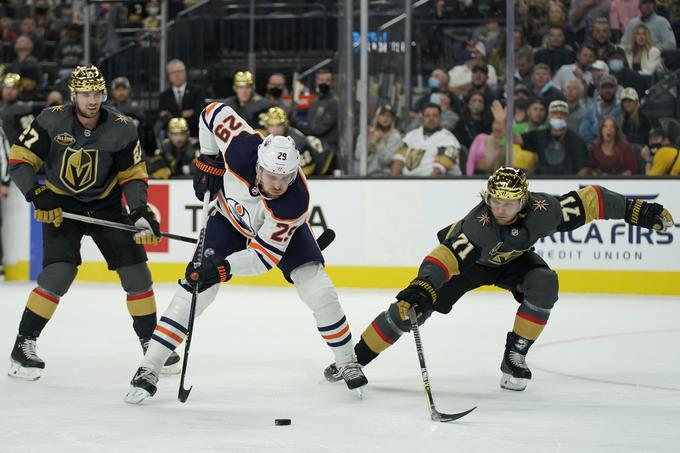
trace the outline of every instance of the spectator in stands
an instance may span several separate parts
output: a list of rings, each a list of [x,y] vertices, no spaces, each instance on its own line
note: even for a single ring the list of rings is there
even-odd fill
[[[598,129],[598,137],[593,144],[591,149],[592,161],[592,175],[621,175],[626,176],[636,174],[638,171],[637,161],[632,146],[626,139],[617,122],[614,118],[608,116],[603,118]]]
[[[616,93],[618,86],[616,79],[612,75],[602,76],[599,82],[599,93],[600,101],[594,103],[587,108],[579,129],[580,135],[588,144],[592,144],[597,137],[599,125],[604,117],[609,116],[614,118],[619,122],[621,119],[621,107],[616,98]]]
[[[527,101],[529,100],[531,94],[527,86],[522,84],[515,84],[514,87],[514,94],[513,98],[515,101],[519,99],[523,99]]]
[[[460,144],[452,133],[441,127],[441,108],[435,104],[426,104],[421,111],[423,122],[422,126],[406,134],[403,140],[403,145],[394,157],[391,165],[390,176],[397,176],[402,175],[409,176],[440,176],[448,174],[457,175],[462,174],[459,164]]]
[[[565,101],[555,100],[549,105],[549,128],[532,131],[516,137],[517,143],[521,144],[523,149],[537,154],[538,160],[536,167],[536,174],[549,175],[573,175],[584,176],[590,174],[591,157],[587,149],[586,144],[580,136],[567,128],[567,119],[569,108]]]
[[[333,162],[328,170],[332,171],[338,168],[337,156],[338,148],[338,99],[332,90],[333,80],[332,74],[330,70],[326,68],[322,68],[316,72],[315,77],[317,96],[310,106],[306,121],[293,121],[294,116],[291,117],[291,124],[296,127],[303,133],[308,136],[313,136],[328,144],[335,157]]]
[[[167,63],[166,68],[168,79],[171,86],[159,94],[159,113],[161,122],[165,127],[171,118],[176,117],[186,118],[189,127],[190,135],[195,137],[198,133],[198,117],[204,105],[203,96],[200,90],[187,82],[187,72],[184,63],[178,59],[173,59]]]
[[[58,33],[56,29],[54,16],[48,0],[34,0],[30,16],[35,19],[36,27],[36,33],[43,39],[47,41],[54,41],[58,40]],[[49,58],[49,55],[44,55],[44,58]]]
[[[547,110],[544,103],[543,99],[537,96],[534,96],[528,101],[528,105],[526,111],[526,121],[515,123],[513,127],[514,134],[523,134],[530,131],[548,128],[545,123]]]
[[[449,71],[449,90],[457,96],[462,98],[473,89],[472,84],[472,68],[479,64],[487,66],[488,70],[488,85],[493,89],[497,88],[498,79],[494,67],[486,63],[486,46],[480,41],[473,41],[467,41],[465,49],[467,53],[463,64],[455,66]]]
[[[534,57],[533,50],[529,48],[530,49],[521,49],[516,52],[515,57],[515,66],[516,68],[514,77],[516,84],[521,84],[527,86],[531,86],[531,81],[534,65]]]
[[[167,179],[172,176],[183,176],[195,174],[195,167],[194,160],[199,156],[200,152],[198,141],[190,137],[188,123],[185,118],[180,117],[178,118],[172,118],[168,123],[168,137],[161,144],[160,149],[156,150],[156,154],[147,160],[148,173],[152,178],[161,179]]]
[[[557,26],[563,30],[567,30],[568,22],[567,12],[564,5],[558,1],[554,1],[550,3],[548,17],[548,23],[549,27],[553,26]],[[544,41],[545,44],[545,38]]]
[[[621,45],[625,47],[634,37],[634,30],[641,24],[646,25],[652,34],[654,43],[661,51],[666,50],[671,50],[676,48],[676,39],[670,24],[668,20],[664,17],[656,14],[656,0],[640,0],[640,4],[639,9],[642,16],[632,19],[629,23],[621,40]]]
[[[259,121],[259,116],[267,111],[268,108],[272,106],[270,102],[254,91],[254,76],[248,71],[240,71],[235,74],[233,81],[233,88],[235,95],[230,97],[225,100],[225,104],[232,108],[238,114],[247,121],[250,126],[256,129],[260,127]]]
[[[19,135],[25,128],[29,126],[33,119],[33,111],[30,104],[23,101],[19,100],[22,88],[21,78],[18,74],[10,72],[6,74],[2,82],[2,98],[0,102],[0,124],[11,144],[15,143]]]
[[[609,19],[612,30],[616,30],[617,36],[621,36],[626,29],[629,23],[633,18],[637,18],[640,14],[639,7],[639,0],[612,0],[609,15]]]
[[[499,45],[491,50],[489,60],[489,64],[493,66],[497,74],[504,74],[506,70],[506,40],[504,35]],[[531,52],[533,55],[533,49],[527,43],[521,30],[515,30],[513,35],[514,39],[514,55],[517,56],[521,52]],[[530,76],[530,71],[528,73]]]
[[[76,66],[80,65],[84,58],[84,48],[82,36],[82,26],[78,24],[69,24],[64,31],[60,42],[55,51],[54,57],[60,67],[59,76],[61,80],[67,79],[70,75],[72,71]],[[91,55],[91,59],[96,59],[96,55]],[[92,45],[91,49],[95,49]]]
[[[680,152],[676,147],[672,145],[666,132],[661,128],[654,128],[650,131],[649,140],[649,146],[645,146],[642,150],[641,154],[646,163],[645,170],[646,175],[653,176],[668,175],[675,176],[680,175]]]
[[[39,60],[47,59],[51,57],[50,55],[45,55],[45,48],[44,41],[37,32],[37,26],[35,18],[31,16],[27,16],[22,19],[20,23],[20,35],[28,37],[33,44],[33,55]]]
[[[542,98],[546,106],[550,104],[553,100],[564,100],[564,97],[561,91],[555,87],[551,79],[551,69],[546,63],[540,63],[535,65],[533,69],[531,81],[532,92],[533,94]]]
[[[449,76],[445,69],[441,68],[435,68],[431,73],[427,83],[428,83],[429,92],[418,99],[413,105],[413,109],[410,110],[409,114],[411,121],[415,120],[421,110],[423,105],[430,102],[435,103],[439,103],[439,94],[449,94]],[[412,127],[414,128],[419,127],[419,124]]]
[[[513,122],[514,120],[514,128],[519,124],[527,121],[527,111],[529,102],[527,98],[521,97],[517,97],[514,101],[513,107],[514,109]]]
[[[599,87],[599,82],[602,77],[609,74],[609,67],[603,60],[595,60],[589,69],[592,79],[591,83],[586,86],[586,91],[584,94],[585,106],[587,107],[599,99],[598,89]]]
[[[550,67],[551,73],[556,73],[562,66],[572,64],[575,60],[575,55],[573,51],[569,46],[565,45],[565,34],[563,29],[558,26],[550,26],[547,38],[547,47],[538,50],[534,56],[535,64],[544,63]]]
[[[583,99],[585,90],[583,82],[578,79],[572,79],[567,82],[564,92],[566,102],[569,107],[569,113],[567,119],[567,127],[575,133],[579,133],[580,125],[585,114],[585,104]]]
[[[35,100],[38,95],[40,86],[39,85],[42,81],[42,72],[36,58],[32,55],[33,45],[31,39],[23,35],[17,38],[14,47],[16,58],[10,66],[11,71],[21,76],[22,90],[20,97],[23,100]]]
[[[145,7],[146,17],[142,20],[143,28],[147,30],[152,29],[158,29],[160,26],[161,17],[160,12],[160,6],[158,1],[147,1]]]
[[[291,96],[286,85],[286,78],[284,74],[279,72],[276,72],[271,74],[266,85],[266,98],[272,106],[277,106],[283,109],[288,115],[291,110],[291,101],[288,99],[283,99]]]
[[[432,103],[440,106],[441,112],[441,123],[442,127],[452,132],[455,128],[460,119],[460,115],[457,112],[463,108],[459,106],[462,102],[458,101],[458,105],[454,111],[452,99],[458,99],[448,93],[435,92],[431,94],[428,103]],[[422,123],[422,116],[419,112],[407,125],[404,129],[405,133],[418,128]],[[425,105],[425,103],[421,103],[421,105]]]
[[[553,82],[558,89],[564,92],[567,82],[574,79],[582,81],[585,86],[589,85],[592,81],[592,76],[589,69],[595,60],[595,50],[591,45],[586,43],[579,48],[575,63],[564,65],[559,69],[553,78]]]
[[[608,63],[611,75],[615,76],[620,86],[632,87],[637,91],[640,98],[645,96],[646,91],[651,85],[651,76],[638,73],[629,67],[626,57],[625,52],[622,48],[617,48],[610,53]]]
[[[111,84],[111,98],[108,102],[123,114],[130,117],[138,128],[139,136],[146,151],[148,144],[144,142],[145,135],[146,119],[144,111],[137,101],[133,99],[133,93],[129,79],[123,76],[114,78]],[[155,144],[154,146],[149,149],[155,149]]]
[[[368,129],[367,176],[382,176],[389,175],[392,160],[402,145],[402,137],[395,125],[395,115],[391,105],[385,105],[378,108],[371,124]],[[355,158],[358,162],[365,146],[361,135],[360,134],[355,152]]]
[[[527,35],[527,39],[532,47],[540,47],[542,43],[543,37],[548,33],[549,11],[549,0],[527,0],[528,6],[526,15],[522,19],[522,27],[525,31]]]
[[[486,98],[489,105],[493,100],[498,98],[498,94],[496,90],[491,88],[488,84],[488,69],[491,65],[483,64],[475,64],[472,68],[471,84],[472,90],[482,92]]]
[[[606,61],[610,52],[614,50],[615,46],[611,39],[611,32],[608,20],[603,17],[599,17],[593,20],[592,39],[589,43],[596,49],[596,59]]]
[[[501,153],[502,147],[504,147],[506,142],[504,135],[506,112],[499,100],[494,100],[491,105],[491,111],[494,118],[491,134],[483,133],[478,134],[474,139],[470,147],[467,158],[465,175],[470,176],[477,174],[490,174],[503,164],[504,157]]]
[[[8,17],[9,16],[5,16],[0,19],[0,40],[4,43],[12,43],[17,40],[18,35],[13,30],[13,25],[12,18]],[[7,59],[5,57],[5,62]]]
[[[569,29],[573,36],[575,42],[583,42],[586,34],[586,30],[596,18],[604,18],[608,19],[609,11],[611,3],[610,0],[571,0],[568,13],[569,19]]]
[[[656,120],[652,121],[644,115],[640,108],[639,98],[637,92],[632,87],[628,87],[623,90],[621,97],[621,102],[623,117],[622,130],[627,139],[631,144],[636,145],[643,146],[647,144],[650,130],[654,127],[659,126]]]
[[[625,48],[625,53],[628,64],[631,68],[641,74],[654,74],[655,72],[663,69],[660,50],[654,46],[650,32],[646,25],[640,24],[633,29],[633,37]]]
[[[490,103],[482,92],[472,91],[463,101],[464,106],[460,116],[461,116],[453,132],[455,136],[462,145],[469,149],[474,138],[481,133],[491,133],[493,120],[493,117],[489,107]]]
[[[58,90],[53,90],[49,92],[48,93],[46,97],[46,106],[49,107],[63,105],[64,103],[64,98],[62,92]]]

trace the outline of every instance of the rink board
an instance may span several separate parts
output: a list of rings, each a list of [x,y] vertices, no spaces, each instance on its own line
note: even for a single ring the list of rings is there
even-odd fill
[[[308,182],[312,193],[310,222],[317,236],[326,228],[335,229],[337,240],[324,252],[329,273],[338,286],[389,288],[402,286],[413,277],[422,258],[437,244],[436,232],[465,215],[478,201],[485,182],[479,179],[461,180],[429,180],[386,179],[382,180],[314,180]],[[617,221],[597,221],[570,233],[556,234],[537,243],[536,249],[559,274],[562,291],[649,294],[680,294],[680,231],[677,226],[667,233],[650,232]],[[15,191],[5,208],[5,241],[8,278],[23,279],[36,276],[40,268],[39,226],[31,220],[28,206]],[[161,222],[162,230],[189,236],[197,236],[200,203],[194,198],[191,180],[151,182],[149,200]],[[616,180],[532,180],[530,190],[559,194],[593,183],[627,195],[665,204],[676,217],[680,216],[679,182],[671,179]],[[160,245],[148,248],[150,265],[156,282],[172,281],[182,274],[186,260],[192,255],[193,246],[181,242],[164,240]],[[109,272],[93,242],[85,237],[82,249],[83,263],[78,278],[87,281],[116,281],[116,273]],[[286,285],[278,270],[257,277],[235,278],[234,283],[261,285]]]

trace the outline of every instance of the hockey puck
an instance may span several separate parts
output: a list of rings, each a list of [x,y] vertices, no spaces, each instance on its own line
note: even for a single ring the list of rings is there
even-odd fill
[[[278,426],[282,426],[291,425],[291,419],[275,419],[275,425]]]

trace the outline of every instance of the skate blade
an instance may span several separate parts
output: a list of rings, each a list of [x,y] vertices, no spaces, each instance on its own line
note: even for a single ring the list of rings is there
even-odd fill
[[[366,385],[359,387],[351,390],[357,397],[359,400],[363,400],[365,396],[365,389]]]
[[[500,387],[506,389],[516,391],[523,391],[527,387],[529,379],[520,378],[516,378],[511,375],[507,373],[503,373],[500,383]]]
[[[10,368],[8,372],[8,376],[12,378],[30,381],[34,381],[38,380],[41,376],[42,372],[42,368],[30,368],[21,366],[20,364],[10,359],[11,364]]]
[[[141,388],[136,387],[132,386],[126,395],[124,401],[130,404],[139,404],[147,398],[151,396],[149,392]]]
[[[180,373],[182,368],[181,361],[171,365],[165,366],[163,366],[160,372],[161,375],[176,375]]]

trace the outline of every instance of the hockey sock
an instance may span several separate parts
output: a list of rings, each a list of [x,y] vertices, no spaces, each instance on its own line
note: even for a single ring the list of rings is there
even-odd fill
[[[354,357],[353,346],[351,342],[352,338],[351,332],[344,313],[339,313],[343,316],[336,322],[324,326],[317,324],[317,328],[320,334],[335,355],[336,363],[343,364],[354,361]]]
[[[19,334],[38,337],[45,326],[54,313],[59,303],[59,297],[37,286],[30,294],[19,327]]]
[[[533,310],[525,303],[520,305],[516,315],[513,328],[513,332],[520,336],[529,340],[535,340],[539,337],[545,326],[549,317],[549,312]]]
[[[133,319],[133,327],[139,338],[150,338],[153,332],[156,322],[156,307],[155,298],[153,290],[149,290],[142,293],[136,294],[127,294],[127,305],[128,311]]]
[[[358,362],[362,365],[368,364],[383,351],[397,341],[404,332],[398,328],[395,324],[389,317],[388,310],[378,315],[362,334],[360,340],[355,347],[355,351]]]

